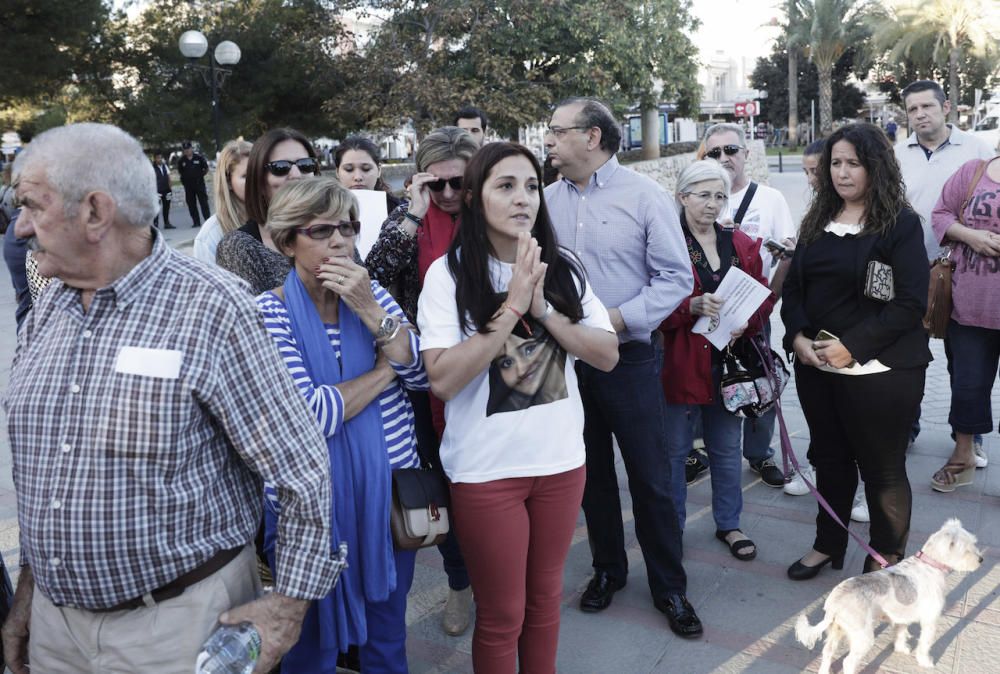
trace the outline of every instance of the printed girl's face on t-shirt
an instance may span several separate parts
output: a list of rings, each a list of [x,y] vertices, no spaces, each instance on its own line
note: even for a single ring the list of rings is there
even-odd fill
[[[568,394],[565,377],[566,353],[540,323],[528,316],[524,317],[526,330],[517,329],[521,334],[510,334],[499,352],[491,363],[489,374],[489,399],[487,403],[487,416],[497,413],[517,411],[567,398]]]
[[[533,338],[523,339],[512,334],[505,343],[500,355],[495,361],[504,382],[509,388],[525,395],[534,395],[542,385],[546,362],[553,356],[553,350],[545,348],[546,340]]]
[[[868,173],[858,156],[854,145],[846,140],[840,140],[832,146],[831,153],[830,173],[834,187],[841,198],[848,204],[864,202],[868,189]]]

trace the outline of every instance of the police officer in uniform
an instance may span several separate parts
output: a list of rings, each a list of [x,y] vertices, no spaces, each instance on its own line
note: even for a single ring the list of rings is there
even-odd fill
[[[186,141],[182,144],[183,154],[178,163],[178,169],[185,192],[185,197],[192,221],[192,227],[199,227],[201,223],[198,212],[196,201],[200,204],[202,216],[206,221],[210,216],[206,186],[204,178],[208,171],[208,163],[204,156],[193,151],[191,142]]]

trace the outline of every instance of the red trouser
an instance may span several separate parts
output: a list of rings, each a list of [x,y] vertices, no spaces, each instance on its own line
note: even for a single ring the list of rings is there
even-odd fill
[[[580,509],[585,479],[585,466],[570,471],[548,476],[503,479],[484,483],[456,483],[451,486],[454,517],[460,544],[468,568],[476,604],[476,618],[472,654],[475,674],[510,674],[516,671],[519,657],[521,674],[550,674],[554,673],[558,639],[563,569]]]

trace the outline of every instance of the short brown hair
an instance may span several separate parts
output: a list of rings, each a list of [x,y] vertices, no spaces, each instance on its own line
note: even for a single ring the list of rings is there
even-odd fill
[[[278,250],[286,255],[296,234],[295,228],[304,226],[311,220],[318,217],[335,215],[347,211],[350,220],[358,220],[359,209],[356,197],[335,178],[318,176],[288,182],[279,189],[272,200],[266,225],[272,240]]]

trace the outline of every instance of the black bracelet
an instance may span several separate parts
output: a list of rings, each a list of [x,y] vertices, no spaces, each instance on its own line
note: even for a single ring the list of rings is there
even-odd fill
[[[422,226],[423,223],[421,218],[408,211],[404,213],[404,217],[414,222],[418,226]]]

